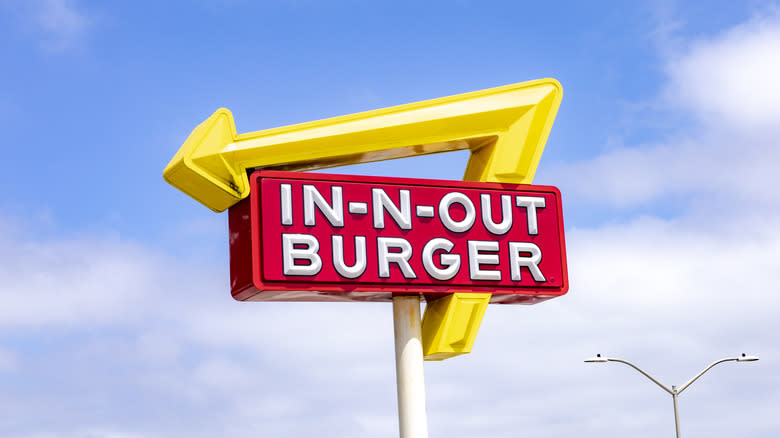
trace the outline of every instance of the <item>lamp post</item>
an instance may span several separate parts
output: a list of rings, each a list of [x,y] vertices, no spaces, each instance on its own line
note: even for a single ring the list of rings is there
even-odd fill
[[[741,356],[721,359],[712,363],[695,376],[679,387],[675,386],[668,387],[657,380],[635,365],[627,361],[620,359],[603,357],[599,354],[591,358],[585,359],[585,363],[594,363],[617,362],[625,364],[633,368],[656,384],[672,396],[673,400],[676,433],[676,437],[680,438],[680,432],[678,410],[678,396],[696,380],[712,368],[718,364],[730,361],[743,362],[748,362],[760,360],[757,356],[749,356],[743,353]]]

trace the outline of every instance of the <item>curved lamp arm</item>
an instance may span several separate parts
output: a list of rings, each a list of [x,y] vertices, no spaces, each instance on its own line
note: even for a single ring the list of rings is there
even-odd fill
[[[633,368],[671,395],[675,397],[687,388],[695,381],[712,368],[721,363],[729,361],[746,362],[750,362],[760,360],[757,356],[742,354],[741,356],[721,359],[712,363],[699,373],[684,384],[678,388],[674,386],[670,388],[664,385],[644,371],[635,365],[627,361],[620,359],[602,357],[599,353],[594,357],[585,360],[585,362],[617,362],[625,364]]]
[[[674,396],[675,392],[672,389],[664,385],[644,371],[635,365],[627,361],[620,359],[610,358],[606,358],[607,361],[623,363],[633,368],[649,379],[670,394]],[[686,386],[693,382],[692,381],[688,383],[687,382]]]
[[[733,358],[727,358],[721,359],[712,363],[699,373],[677,389],[677,393],[679,394],[705,373],[715,366],[721,363],[729,361],[737,361],[740,359],[735,357]]]

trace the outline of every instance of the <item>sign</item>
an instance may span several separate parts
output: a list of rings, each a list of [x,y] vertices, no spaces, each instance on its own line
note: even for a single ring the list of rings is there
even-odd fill
[[[395,332],[417,336],[420,293],[428,300],[422,324],[424,358],[438,360],[470,352],[488,302],[531,304],[564,294],[568,289],[559,193],[555,188],[524,185],[532,182],[562,98],[562,87],[555,79],[541,79],[381,109],[252,132],[238,133],[231,111],[221,107],[194,129],[163,171],[164,180],[216,213],[229,209],[232,295],[238,300],[333,301],[393,301],[395,328],[410,326],[415,330]],[[353,164],[464,150],[471,152],[462,178],[471,183],[279,173],[283,171],[306,171]],[[410,339],[396,338],[397,347]],[[503,219],[511,215],[511,226]]]
[[[236,299],[262,301],[367,301],[390,300],[393,294],[424,293],[429,299],[457,292],[482,292],[492,294],[491,303],[533,303],[564,294],[568,288],[560,193],[555,187],[527,185],[315,174],[275,171],[255,171],[250,178],[250,197],[229,210],[232,294]]]

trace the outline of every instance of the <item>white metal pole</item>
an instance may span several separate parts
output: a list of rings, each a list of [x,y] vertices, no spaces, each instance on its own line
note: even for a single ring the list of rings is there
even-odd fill
[[[676,386],[672,386],[673,393],[672,393],[674,409],[674,414],[676,433],[676,438],[680,438],[680,430],[678,410],[678,392]]]
[[[398,296],[393,298],[393,310],[395,341],[395,352],[400,438],[428,438],[426,406],[425,402],[425,393],[421,329],[420,296]]]

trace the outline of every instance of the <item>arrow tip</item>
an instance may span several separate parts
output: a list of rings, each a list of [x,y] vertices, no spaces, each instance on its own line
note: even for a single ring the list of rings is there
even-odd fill
[[[248,194],[248,185],[247,176],[229,167],[220,156],[221,151],[236,138],[236,131],[232,114],[227,108],[220,108],[194,129],[163,172],[164,180],[213,210],[219,212],[223,211]]]

